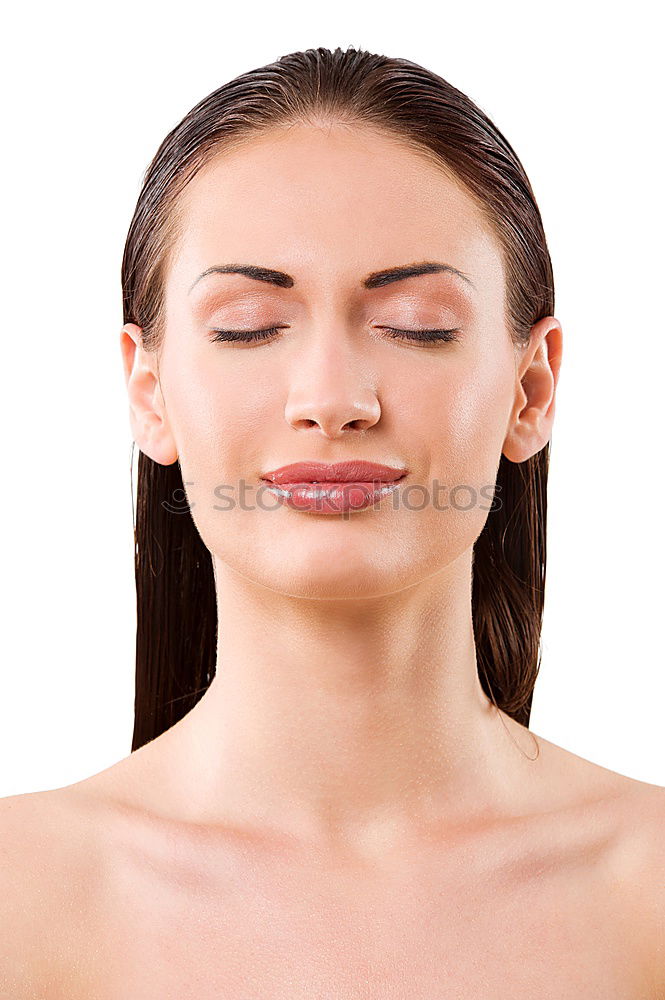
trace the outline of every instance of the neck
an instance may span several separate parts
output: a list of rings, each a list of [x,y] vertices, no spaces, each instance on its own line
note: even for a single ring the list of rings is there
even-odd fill
[[[219,622],[216,674],[207,692],[188,715],[162,737],[170,754],[169,781],[186,793],[186,818],[209,824],[243,823],[328,842],[358,842],[359,837],[399,835],[490,820],[518,808],[519,790],[534,772],[534,740],[527,730],[496,709],[483,691],[478,677],[472,620],[470,555],[416,586],[386,596],[332,601],[289,597],[254,584],[217,561],[215,568]]]

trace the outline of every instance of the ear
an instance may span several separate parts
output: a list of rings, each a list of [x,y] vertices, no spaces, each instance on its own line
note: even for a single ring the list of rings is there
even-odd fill
[[[562,330],[559,321],[551,315],[539,320],[531,329],[529,343],[521,353],[516,368],[515,400],[502,453],[513,463],[523,462],[542,449],[550,441],[555,409],[555,391],[559,376],[562,354]]]
[[[178,452],[168,420],[157,368],[157,353],[145,351],[142,345],[142,329],[135,324],[129,323],[122,326],[120,342],[124,371],[130,406],[130,420],[133,437],[141,451],[160,464],[171,465],[178,459]]]

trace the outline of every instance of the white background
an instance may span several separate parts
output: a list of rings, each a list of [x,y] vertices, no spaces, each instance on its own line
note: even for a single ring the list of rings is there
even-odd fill
[[[119,344],[122,323],[120,261],[143,172],[164,136],[198,100],[238,74],[300,48],[353,46],[422,63],[468,94],[493,120],[518,152],[532,183],[544,220],[556,279],[556,313],[564,328],[564,352],[552,443],[544,652],[530,723],[534,732],[596,763],[644,781],[665,785],[665,657],[662,646],[664,540],[662,453],[665,360],[663,312],[662,84],[655,5],[562,4],[428,2],[391,8],[384,4],[209,4],[191,0],[186,4],[32,4],[5,14],[3,67],[2,414],[2,574],[0,796],[58,787],[97,772],[130,753],[133,714],[135,617],[130,469],[131,435]]]

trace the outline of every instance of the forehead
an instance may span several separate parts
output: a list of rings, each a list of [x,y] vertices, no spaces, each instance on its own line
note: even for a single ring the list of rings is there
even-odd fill
[[[463,186],[426,152],[410,148],[403,141],[368,127],[297,125],[279,127],[247,139],[234,148],[221,151],[192,179],[181,196],[181,232],[172,268],[172,278],[187,287],[205,268],[230,261],[280,268],[298,276],[299,284],[348,280],[355,287],[361,274],[429,257],[440,259],[469,274],[474,283],[500,291],[503,281],[500,247],[480,208]]]

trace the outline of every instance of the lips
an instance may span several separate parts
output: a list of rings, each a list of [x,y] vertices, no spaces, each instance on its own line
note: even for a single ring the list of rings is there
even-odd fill
[[[338,463],[328,464],[316,462],[301,462],[284,466],[261,475],[261,479],[276,485],[291,485],[299,483],[347,483],[354,482],[377,483],[390,483],[398,481],[405,476],[408,470],[366,461],[355,460]]]

